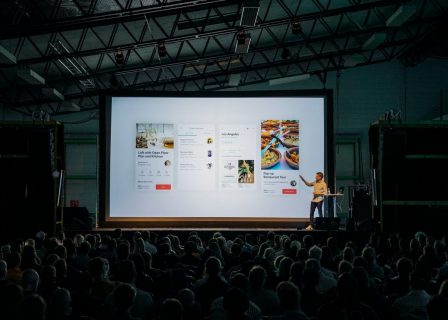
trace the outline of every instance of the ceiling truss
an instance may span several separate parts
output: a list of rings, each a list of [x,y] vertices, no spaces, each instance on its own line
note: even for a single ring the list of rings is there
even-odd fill
[[[296,1],[276,0],[260,0],[260,11],[255,26],[243,28],[252,39],[248,54],[235,54],[236,34],[242,30],[239,20],[242,2],[225,0],[193,1],[155,1],[109,0],[109,8],[100,7],[100,1],[67,0],[45,1],[51,8],[45,10],[34,1],[20,0],[6,28],[0,29],[0,43],[17,57],[17,65],[0,65],[0,102],[5,106],[27,113],[37,106],[54,114],[62,112],[65,104],[74,102],[85,110],[98,107],[98,95],[113,90],[170,90],[179,91],[227,89],[231,74],[241,74],[241,84],[254,84],[272,79],[307,73],[318,77],[324,87],[327,73],[354,66],[347,63],[355,54],[359,60],[355,65],[365,65],[389,61],[406,53],[430,32],[446,20],[448,5],[440,0],[413,1],[409,0],[373,1],[349,0],[345,1],[325,0]],[[16,72],[18,68],[31,68],[46,79],[46,87],[55,88],[65,96],[65,102],[55,102],[41,94],[42,87],[17,81]],[[388,27],[387,20],[400,6],[418,3],[415,15],[399,27]],[[68,59],[76,61],[86,72],[69,73],[60,62]],[[386,40],[373,48],[364,48],[365,42],[374,34],[386,34]],[[299,19],[303,32],[297,35],[291,31],[292,18]],[[53,51],[51,44],[59,41],[66,47],[66,51]],[[160,58],[157,47],[163,42],[167,50],[166,56]],[[122,64],[116,63],[115,54],[119,49],[125,56]],[[68,4],[73,16],[62,15]],[[92,81],[92,87],[84,86],[85,81]]]

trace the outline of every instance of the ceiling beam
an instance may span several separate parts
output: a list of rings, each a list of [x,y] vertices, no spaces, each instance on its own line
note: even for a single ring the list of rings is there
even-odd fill
[[[9,27],[0,29],[0,40],[45,34],[57,32],[61,32],[94,27],[141,20],[145,19],[146,14],[151,17],[169,16],[187,12],[232,5],[239,4],[241,1],[233,0],[215,0],[199,1],[177,1],[174,3],[155,6],[148,6],[140,8],[135,8],[112,12],[89,15],[90,16],[78,17],[49,21],[45,23]],[[322,11],[299,15],[300,21],[312,20],[319,16],[332,16],[350,12],[359,11],[411,2],[413,0],[381,0],[369,2]]]
[[[166,88],[167,85],[178,83],[184,83],[184,86],[181,88],[185,88],[185,84],[198,81],[200,79],[185,79],[177,81],[161,83],[157,84],[151,83],[147,83],[139,89],[144,89],[142,91],[161,91],[162,87]],[[21,108],[26,107],[40,106],[49,102],[47,101],[38,101],[34,100],[29,102],[31,104],[11,107],[9,108],[13,109],[13,107],[15,111],[20,112]],[[331,72],[345,70],[351,67],[347,67],[342,66],[340,67],[332,67],[325,70],[318,70],[309,73],[312,75],[318,75],[323,72]],[[387,62],[391,60],[388,58],[384,58],[378,60],[362,63],[357,66],[363,66],[377,64]],[[113,94],[114,91],[107,89],[103,89],[93,94],[89,94],[89,97],[96,97],[103,94]],[[255,79],[257,80],[245,81],[243,86],[258,84],[268,81],[265,79]],[[79,111],[90,111],[97,110],[99,106],[99,103],[95,106],[90,105],[88,108],[83,108]],[[131,96],[133,91],[126,91],[130,88],[123,88],[125,89],[120,91],[121,93],[128,92]],[[220,90],[228,88],[235,88],[229,85],[225,86],[219,87]],[[66,114],[73,112],[58,112],[52,115]],[[215,78],[220,75],[214,75],[207,77],[207,79],[211,78]],[[80,98],[73,95],[70,99],[75,99]],[[181,91],[187,91],[186,89]],[[148,90],[144,90],[145,89],[150,89]],[[206,89],[202,89],[206,91]],[[141,90],[138,91],[142,92]]]
[[[167,84],[181,83],[187,81],[197,80],[222,76],[237,73],[247,72],[270,68],[276,68],[292,64],[306,63],[318,59],[329,59],[335,56],[343,56],[363,52],[362,48],[355,49],[349,49],[341,51],[318,54],[317,56],[299,57],[287,60],[269,61],[261,64],[251,65],[244,65],[241,67],[235,68],[230,71],[224,70],[209,72],[205,74],[199,73],[185,77],[180,78],[145,82],[122,88],[125,89],[131,89],[133,90],[145,88],[149,86],[154,86],[166,83]],[[83,98],[87,97],[96,96],[104,92],[110,92],[110,89],[98,89],[81,93],[69,94],[65,95],[65,99],[68,100]],[[47,103],[48,99],[36,99],[34,100],[17,102],[12,105],[15,107],[20,107]],[[407,38],[391,42],[379,46],[377,50],[404,45],[408,42]],[[318,72],[329,71],[339,67],[332,66],[325,69],[313,70],[309,71],[309,73],[314,74]],[[367,63],[372,63],[376,60],[369,59],[367,62],[359,65],[363,65]],[[394,57],[391,56],[380,60],[385,61],[389,60]],[[344,68],[341,64],[340,68]]]
[[[43,34],[75,30],[89,27],[93,27],[109,25],[120,23],[140,20],[144,19],[144,15],[155,16],[168,16],[177,13],[177,11],[188,12],[206,9],[212,7],[219,7],[232,5],[240,3],[236,0],[213,0],[201,1],[195,0],[193,1],[177,1],[170,3],[140,7],[102,13],[98,13],[82,16],[52,20],[42,23],[7,27],[0,30],[0,39],[6,39]]]
[[[73,81],[94,78],[108,77],[114,75],[124,75],[132,73],[147,72],[148,71],[187,65],[194,65],[211,63],[215,64],[220,61],[237,57],[233,50],[229,51],[222,47],[222,52],[218,54],[201,57],[196,56],[185,59],[181,59],[177,56],[169,62],[149,64],[144,62],[137,64],[129,65],[119,68],[93,70],[88,76],[64,76],[48,79],[48,85],[57,87],[62,83],[69,81]],[[339,39],[349,39],[353,37],[366,36],[376,32],[384,31],[388,28],[384,26],[370,29],[359,29],[352,31],[335,34],[328,34],[324,36],[311,38],[301,38],[296,41],[281,43],[275,43],[267,46],[252,48],[249,53],[260,53],[281,48],[293,47],[302,45],[307,46],[313,46],[329,41],[333,41]],[[402,27],[410,27],[416,25],[422,25],[434,22],[436,17],[427,17],[422,19],[411,21]],[[9,86],[0,88],[0,94],[13,90],[22,90],[32,87],[28,84],[21,85],[15,84],[13,87]]]
[[[198,57],[196,56],[185,59],[173,59],[174,61],[164,63],[144,64],[139,64],[121,67],[120,69],[115,68],[104,70],[93,71],[88,75],[82,75],[70,77],[70,79],[79,80],[104,76],[120,75],[144,71],[160,69],[166,67],[172,67],[181,66],[187,64],[200,64],[233,58],[239,56],[232,50],[224,52],[220,54],[210,55],[203,57]],[[375,28],[351,31],[337,34],[328,34],[324,36],[309,38],[304,38],[294,41],[273,44],[265,46],[259,46],[250,49],[249,53],[258,53],[278,49],[280,45],[283,48],[303,45],[307,46],[334,40],[373,34],[376,32],[386,31],[388,27],[377,27]],[[434,21],[434,16],[411,22],[406,26],[430,23]],[[49,83],[53,82],[57,83],[68,79],[64,77],[59,77],[57,78],[49,79]]]
[[[169,37],[136,42],[135,41],[120,45],[110,45],[92,49],[82,50],[83,49],[66,54],[52,54],[34,58],[24,59],[19,59],[16,64],[29,66],[33,64],[48,62],[65,58],[78,57],[85,57],[114,52],[114,51],[119,49],[123,51],[130,50],[141,49],[157,45],[162,40],[166,45],[183,41],[215,36],[220,36],[232,34],[238,31],[238,27],[233,28],[223,28],[218,30],[197,32],[194,29],[192,33]],[[350,6],[348,7],[340,8],[333,10],[329,10],[322,13],[318,12],[305,14],[300,16],[300,21],[305,21],[340,15],[342,8],[344,13],[351,12],[355,12],[359,10],[366,10],[365,6]],[[291,18],[282,18],[259,23],[254,27],[246,27],[245,29],[248,33],[252,30],[261,29],[288,24],[291,22]],[[376,1],[368,4],[377,3],[376,7],[383,5],[391,5],[391,2],[387,1]],[[383,26],[380,30],[386,30],[387,26]],[[6,68],[10,66],[5,65]]]

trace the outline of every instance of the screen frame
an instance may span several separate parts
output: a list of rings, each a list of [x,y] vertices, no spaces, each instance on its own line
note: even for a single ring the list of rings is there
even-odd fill
[[[326,181],[331,190],[335,190],[334,136],[333,113],[333,91],[328,89],[320,89],[318,90],[297,90],[275,91],[244,91],[183,92],[179,94],[175,92],[161,92],[107,91],[99,96],[100,105],[99,112],[100,117],[99,126],[100,131],[99,138],[99,172],[98,195],[98,227],[112,227],[183,228],[193,227],[198,228],[234,227],[253,228],[257,227],[280,228],[296,227],[300,223],[306,222],[310,219],[302,218],[251,218],[194,217],[109,217],[109,163],[111,112],[111,102],[113,97],[127,97],[131,98],[140,97],[164,97],[171,98],[175,97],[196,98],[250,98],[271,97],[324,98],[324,132],[325,141],[324,152]]]

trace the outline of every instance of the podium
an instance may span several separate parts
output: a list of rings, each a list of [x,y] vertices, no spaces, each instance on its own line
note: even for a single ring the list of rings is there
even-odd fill
[[[330,193],[324,195],[325,210],[324,215],[326,217],[335,217],[336,213],[337,205],[337,200],[345,195],[342,193]],[[332,201],[331,208],[332,206],[332,211],[330,211],[330,201]]]

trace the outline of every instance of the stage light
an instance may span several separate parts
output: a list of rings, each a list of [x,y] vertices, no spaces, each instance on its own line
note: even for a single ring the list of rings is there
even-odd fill
[[[244,31],[242,30],[237,33],[237,41],[238,45],[242,45],[245,44],[246,35]]]
[[[249,34],[247,34],[243,31],[239,31],[237,34],[237,40],[235,49],[235,53],[239,54],[243,54],[248,53],[250,44],[251,42],[251,38]]]
[[[288,48],[284,48],[281,54],[281,58],[284,60],[286,60],[291,57],[291,53]]]
[[[158,53],[160,58],[164,57],[168,54],[167,53],[166,47],[164,42],[162,41],[163,42],[159,42],[158,47],[157,45]]]
[[[292,20],[291,25],[292,33],[296,35],[298,35],[302,33],[302,27],[298,18],[299,17],[294,17]]]
[[[109,84],[110,82],[110,87],[116,89],[120,88],[121,87],[121,83],[120,82],[115,75],[116,74],[113,74],[110,79]]]
[[[119,47],[115,52],[114,54],[115,56],[115,60],[116,64],[120,67],[124,65],[124,56],[122,51]]]

